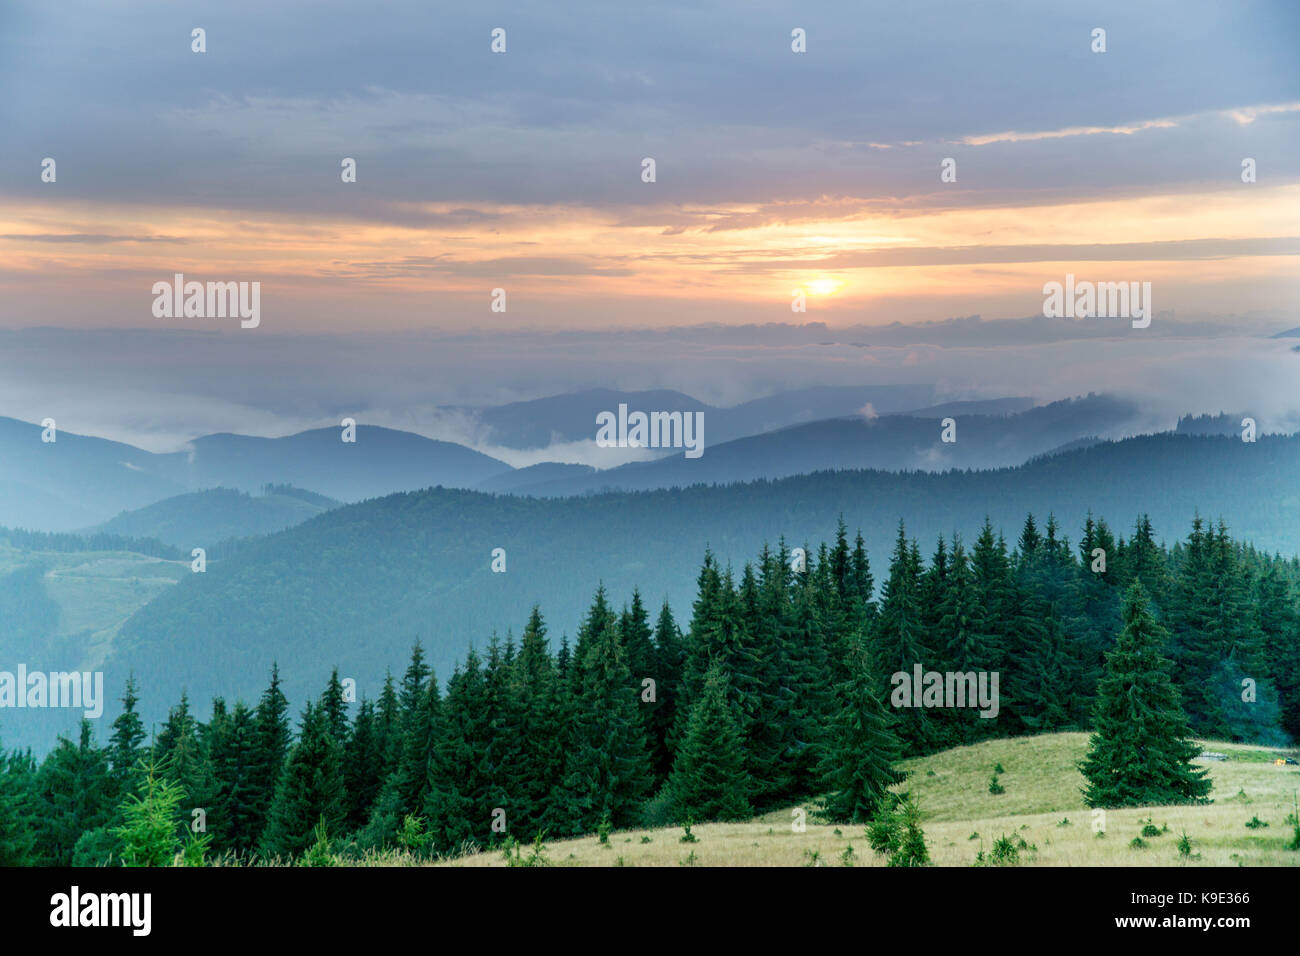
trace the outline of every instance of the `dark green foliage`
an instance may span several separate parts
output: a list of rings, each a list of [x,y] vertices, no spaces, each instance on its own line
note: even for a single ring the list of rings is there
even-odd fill
[[[753,812],[748,798],[752,788],[751,778],[745,768],[745,754],[735,712],[729,699],[727,678],[720,664],[715,663],[706,673],[701,694],[692,706],[684,739],[669,780],[672,801],[679,819],[707,820],[739,820],[748,818]]]
[[[346,817],[346,801],[341,748],[329,731],[328,716],[324,708],[309,703],[303,712],[300,735],[286,760],[261,845],[261,852],[272,857],[296,857],[313,844],[313,838],[319,836],[313,829],[319,822],[326,830],[341,831]]]
[[[1092,799],[1108,806],[1204,798],[1207,782],[1189,763],[1197,723],[1249,740],[1295,731],[1300,707],[1300,561],[1265,556],[1196,521],[1189,539],[1166,550],[1143,518],[1126,544],[1090,515],[1075,550],[1049,518],[1025,520],[1012,549],[987,521],[969,552],[958,534],[939,541],[926,568],[917,545],[897,526],[889,574],[877,606],[865,547],[839,523],[832,544],[805,548],[799,561],[782,540],[735,575],[706,553],[686,634],[665,602],[652,629],[639,591],[618,614],[601,587],[571,648],[566,638],[552,654],[540,608],[533,606],[519,642],[492,638],[455,668],[444,692],[417,642],[400,683],[388,676],[373,699],[362,698],[349,722],[338,671],[305,710],[295,742],[277,667],[255,710],[217,698],[203,723],[184,694],[147,746],[134,679],[128,682],[110,739],[101,749],[84,723],[77,741],[63,740],[38,766],[28,752],[0,756],[0,858],[27,863],[93,865],[122,859],[118,832],[164,791],[180,795],[168,819],[173,839],[151,856],[198,864],[217,852],[336,862],[368,848],[399,847],[421,857],[525,839],[543,831],[562,836],[693,819],[737,819],[808,800],[836,820],[864,822],[896,866],[927,859],[917,811],[892,797],[901,748],[918,754],[991,737],[1085,726],[1096,716],[1094,743],[1085,766]],[[1003,709],[996,720],[981,719],[974,708],[888,707],[890,676],[917,666],[940,672],[1001,671]],[[1138,599],[1149,577],[1160,582],[1161,605]],[[149,754],[158,762],[153,791],[136,763]],[[1256,682],[1259,703],[1240,701],[1244,676]],[[1121,618],[1118,581],[1135,582]],[[205,812],[207,833],[190,832],[195,809]],[[1093,572],[1094,550],[1107,551],[1107,569]],[[1179,689],[1190,702],[1191,726],[1179,711]],[[1002,792],[998,766],[989,791]]]
[[[36,862],[33,828],[34,821],[31,811],[33,800],[32,790],[34,782],[26,760],[18,755],[9,755],[0,747],[0,867],[29,865]]]
[[[573,703],[569,724],[565,777],[553,819],[558,833],[589,833],[608,814],[615,828],[633,824],[652,781],[644,721],[638,707],[638,687],[633,683],[615,618],[607,605],[602,587],[579,634],[569,687]]]
[[[875,817],[889,796],[889,788],[905,778],[894,766],[900,755],[901,743],[892,729],[893,720],[883,704],[881,683],[871,671],[867,651],[856,642],[848,663],[848,675],[840,688],[841,707],[836,719],[826,757],[821,768],[826,793],[825,813],[828,819],[837,822],[864,823]]]
[[[1090,751],[1080,768],[1089,783],[1083,794],[1090,807],[1110,807],[1170,803],[1203,802],[1211,787],[1205,771],[1190,764],[1200,749],[1188,739],[1187,721],[1179,705],[1178,692],[1169,675],[1170,662],[1161,655],[1168,633],[1153,619],[1144,586],[1136,580],[1124,598],[1124,627],[1114,650],[1108,655],[1106,673],[1100,684]]]
[[[247,835],[249,845],[257,845],[265,828],[291,740],[291,731],[288,715],[288,701],[282,691],[278,665],[273,665],[270,683],[258,703],[253,723],[253,746],[249,770],[248,789],[249,824]]]
[[[893,799],[882,803],[876,815],[867,827],[867,838],[874,851],[888,856],[888,866],[907,867],[926,866],[930,861],[923,831],[921,827],[919,806],[910,793],[906,793]]]
[[[61,737],[56,748],[41,765],[35,779],[35,816],[36,838],[42,859],[50,864],[62,866],[71,865],[74,847],[83,833],[109,824],[113,809],[109,801],[110,788],[108,762],[103,750],[95,746],[90,721],[82,719],[77,744]]]

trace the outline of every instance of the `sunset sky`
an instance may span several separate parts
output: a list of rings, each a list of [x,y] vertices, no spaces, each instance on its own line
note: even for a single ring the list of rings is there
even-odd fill
[[[1052,4],[680,4],[669,11],[603,3],[474,4],[470,13],[423,3],[15,3],[0,11],[0,126],[0,325],[151,327],[151,284],[183,271],[189,279],[261,280],[265,332],[342,332],[411,329],[654,328],[684,324],[823,321],[832,325],[1030,315],[1042,310],[1042,284],[1071,273],[1100,281],[1152,281],[1155,309],[1183,316],[1264,313],[1296,324],[1300,284],[1300,7],[1292,3],[1114,3],[1076,14]],[[507,289],[509,313],[489,313],[490,289]],[[810,292],[807,315],[791,315],[793,289]],[[357,183],[340,182],[342,158],[357,159]],[[207,53],[191,53],[191,28],[206,29]],[[790,52],[792,28],[807,30],[807,53]],[[57,160],[57,183],[40,182],[42,158]],[[492,54],[490,31],[507,30],[507,53]],[[1090,51],[1092,28],[1107,30],[1105,54]],[[955,159],[957,182],[940,183],[940,162]],[[1240,181],[1244,157],[1256,159],[1257,183]],[[655,158],[657,182],[641,182],[641,160]]]
[[[1300,5],[1289,1],[1094,3],[883,3],[478,3],[52,2],[10,0],[0,10],[0,414],[165,450],[215,430],[274,436],[337,422],[341,414],[474,445],[474,431],[458,409],[592,388],[672,388],[720,405],[810,385],[926,382],[948,399],[1026,395],[1041,401],[1103,391],[1139,399],[1151,428],[1169,428],[1182,413],[1252,408],[1266,427],[1300,428],[1300,355],[1271,334],[1300,325]],[[1043,317],[1043,286],[1067,275],[1100,282],[1150,282],[1155,322],[1146,330]],[[155,318],[152,287],[179,272],[189,280],[261,282],[261,325],[242,330],[237,319]],[[489,310],[495,288],[507,290],[507,312]],[[357,160],[357,182],[341,181],[343,159]],[[506,30],[506,53],[491,52],[493,29]],[[192,52],[193,29],[206,30],[206,53]],[[656,182],[642,182],[643,158],[656,160]],[[56,161],[57,181],[41,181],[43,159]],[[807,293],[807,312],[791,312],[793,291]],[[806,31],[806,53],[791,51],[794,29]],[[1092,52],[1094,29],[1106,30],[1106,53]],[[940,181],[945,159],[956,161],[956,182]],[[1255,160],[1256,182],[1241,181],[1245,158]]]

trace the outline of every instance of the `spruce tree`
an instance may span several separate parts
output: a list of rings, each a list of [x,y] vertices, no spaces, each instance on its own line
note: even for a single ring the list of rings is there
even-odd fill
[[[283,693],[277,665],[273,664],[270,684],[260,699],[253,722],[253,752],[249,775],[249,803],[250,813],[248,837],[253,846],[259,842],[265,827],[292,738],[288,715],[288,701]]]
[[[210,760],[217,787],[214,807],[208,812],[208,832],[212,835],[214,849],[246,856],[255,851],[258,825],[256,798],[253,783],[257,757],[256,721],[253,713],[241,700],[219,725],[211,737]]]
[[[1277,692],[1279,705],[1279,723],[1294,741],[1300,741],[1300,615],[1287,580],[1281,573],[1277,565],[1273,563],[1258,584],[1258,602],[1268,670]]]
[[[375,705],[363,696],[358,705],[357,714],[344,749],[344,770],[348,801],[348,826],[354,830],[360,828],[368,818],[383,780],[384,765],[380,739],[376,731]]]
[[[746,819],[752,815],[749,797],[753,782],[745,768],[745,753],[734,707],[729,698],[726,673],[718,663],[707,670],[700,695],[692,706],[683,743],[675,761],[669,784],[674,809],[680,821],[737,820]]]
[[[308,703],[303,713],[299,738],[286,759],[261,845],[261,853],[267,857],[296,858],[315,842],[314,829],[323,820],[328,832],[342,832],[347,810],[341,748],[329,730],[328,717],[323,708]]]
[[[544,827],[547,808],[552,790],[560,781],[563,770],[564,756],[562,748],[564,730],[557,698],[558,682],[554,662],[550,656],[546,636],[546,627],[539,608],[534,605],[521,639],[520,649],[513,666],[511,694],[515,704],[519,750],[514,769],[513,798],[518,804],[512,829],[526,839]]]
[[[602,588],[579,634],[577,658],[574,663],[576,698],[571,718],[564,783],[555,810],[557,831],[571,834],[591,832],[605,819],[615,828],[632,824],[652,782],[644,724],[638,709],[639,696],[627,666],[615,618],[605,602]]]
[[[656,622],[654,634],[655,670],[657,677],[656,702],[651,707],[651,727],[649,744],[656,783],[664,782],[671,770],[673,758],[672,733],[680,705],[682,677],[686,653],[683,636],[675,620],[669,604],[665,599]]]
[[[28,811],[31,801],[29,775],[24,772],[16,755],[12,757],[0,747],[0,867],[13,867],[31,865],[36,862],[33,821]]]
[[[870,657],[886,678],[895,673],[913,674],[916,665],[930,671],[938,662],[936,650],[931,645],[936,639],[926,631],[922,606],[922,581],[920,563],[915,547],[908,542],[902,522],[900,522],[890,564],[889,575],[883,590],[880,612],[871,631]],[[898,731],[906,753],[924,753],[935,747],[939,739],[940,727],[930,711],[913,701],[913,706],[898,709]]]
[[[327,726],[340,746],[345,746],[348,740],[349,728],[347,713],[347,704],[344,699],[344,693],[337,668],[333,668],[327,686],[321,697],[320,706],[325,710]]]
[[[826,793],[825,813],[833,822],[868,823],[889,800],[889,787],[903,780],[905,775],[894,767],[901,753],[901,743],[892,729],[894,719],[883,703],[883,684],[872,672],[867,651],[860,642],[855,642],[849,664],[850,676],[840,690],[842,703],[833,728],[826,757],[820,768]]]
[[[56,748],[41,765],[36,781],[38,802],[36,825],[38,846],[53,865],[71,866],[73,849],[84,832],[108,825],[113,809],[107,801],[108,765],[105,752],[95,744],[90,722],[83,718],[79,726],[78,742],[74,744],[66,738],[60,737]]]
[[[113,721],[108,756],[114,788],[114,799],[119,800],[132,789],[138,772],[138,765],[144,752],[143,744],[146,734],[142,721],[137,711],[138,700],[137,687],[134,675],[129,675],[121,701],[122,711]]]
[[[1126,594],[1123,612],[1124,625],[1114,649],[1107,657],[1106,672],[1100,683],[1090,749],[1080,768],[1088,783],[1083,796],[1090,807],[1115,807],[1172,803],[1204,802],[1211,785],[1205,770],[1191,765],[1199,749],[1188,737],[1187,722],[1180,705],[1178,692],[1170,677],[1170,662],[1161,655],[1168,633],[1153,618],[1144,586],[1136,580]]]

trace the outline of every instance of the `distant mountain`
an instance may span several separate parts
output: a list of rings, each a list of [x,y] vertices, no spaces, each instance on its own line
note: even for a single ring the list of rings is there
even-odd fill
[[[209,435],[193,441],[186,476],[191,487],[229,487],[252,492],[269,482],[308,487],[336,499],[354,501],[400,491],[433,486],[472,487],[493,476],[513,471],[510,465],[460,445],[372,425],[356,425],[356,443],[342,442],[340,428],[317,429],[281,438],[265,438],[228,434]]]
[[[587,465],[550,462],[544,462],[492,477],[482,482],[477,486],[477,490],[488,492],[511,493],[530,486],[594,474],[596,469]]]
[[[43,427],[9,418],[0,418],[0,525],[52,531],[68,531],[101,521],[119,511],[137,508],[188,490],[167,456],[159,456],[122,443],[77,434],[60,429],[54,433],[54,442],[42,442]]]
[[[1245,414],[1221,414],[1215,415],[1183,416],[1179,418],[1175,430],[1178,434],[1201,435],[1223,435],[1240,436],[1242,427],[1241,422]]]
[[[553,496],[616,490],[640,490],[785,477],[831,469],[934,470],[1012,466],[1079,438],[1117,432],[1138,417],[1134,404],[1110,396],[1090,395],[1085,398],[1061,401],[1011,414],[978,414],[986,403],[955,403],[900,415],[854,416],[799,425],[719,444],[709,442],[711,420],[706,414],[706,446],[702,456],[691,460],[681,452],[666,458],[519,486],[519,493]],[[956,422],[956,442],[942,442],[940,420],[952,416]],[[1006,399],[992,405],[994,411],[1016,407],[1027,400]]]
[[[1271,337],[1273,338],[1300,338],[1300,327],[1297,327],[1277,333]]]
[[[532,604],[540,601],[553,641],[573,636],[597,584],[604,583],[616,608],[638,587],[652,607],[668,596],[681,620],[689,620],[695,577],[706,546],[737,574],[764,542],[814,543],[831,535],[841,514],[850,529],[862,529],[879,582],[900,517],[925,546],[956,531],[971,541],[986,515],[1013,540],[1027,511],[1043,520],[1053,511],[1063,533],[1075,541],[1088,510],[1105,518],[1126,537],[1137,514],[1149,513],[1161,538],[1183,539],[1194,514],[1225,520],[1236,538],[1293,555],[1300,537],[1300,437],[1263,437],[1254,445],[1228,438],[1164,434],[1103,443],[1009,469],[947,473],[846,471],[719,487],[541,500],[435,488],[342,507],[242,548],[235,559],[210,563],[205,574],[187,574],[124,623],[103,666],[115,693],[132,670],[142,681],[150,720],[186,686],[196,702],[218,691],[251,699],[260,691],[272,661],[279,660],[291,700],[317,693],[334,664],[372,696],[388,667],[420,639],[442,678],[472,641],[481,647],[491,634],[518,633]],[[491,572],[492,549],[506,549],[507,571]]]
[[[300,523],[341,503],[336,500],[288,486],[270,485],[264,494],[256,496],[235,489],[215,488],[173,497],[118,516],[85,532],[89,534],[102,533],[141,538],[154,538],[187,552],[194,547],[211,548],[214,544],[230,539],[273,533]]]
[[[218,433],[193,440],[185,452],[155,454],[125,444],[59,430],[53,443],[41,442],[42,426],[0,417],[0,525],[51,531],[71,531],[104,523],[122,513],[201,489],[224,488],[254,493],[269,483],[312,488],[333,499],[354,501],[412,489],[437,486],[467,488],[515,470],[507,464],[460,445],[371,425],[357,425],[355,443],[343,443],[339,428],[318,429],[276,439]],[[179,502],[169,508],[173,515],[188,502]]]
[[[706,412],[711,436],[719,442],[800,423],[856,413],[869,403],[878,414],[920,407],[933,401],[934,387],[929,385],[873,385],[869,386],[815,387],[783,392],[730,407],[715,407],[673,390],[627,391],[597,389],[486,408],[468,409],[483,428],[480,439],[484,444],[524,450],[543,448],[555,442],[587,441],[595,436],[597,414],[603,411],[616,412],[620,403],[628,404],[629,410],[672,412]]]
[[[1011,397],[1002,399],[954,401],[902,413],[910,417],[939,418],[951,416],[968,415],[1003,416],[1022,412],[1034,407],[1035,403],[1033,399],[1026,397]]]

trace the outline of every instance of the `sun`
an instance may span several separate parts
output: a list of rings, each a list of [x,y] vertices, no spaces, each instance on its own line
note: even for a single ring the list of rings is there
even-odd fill
[[[819,296],[829,296],[834,294],[840,290],[844,285],[844,281],[834,278],[826,277],[822,277],[808,281],[804,284],[807,291],[811,294]]]

